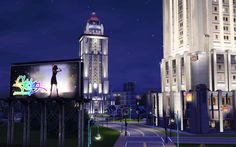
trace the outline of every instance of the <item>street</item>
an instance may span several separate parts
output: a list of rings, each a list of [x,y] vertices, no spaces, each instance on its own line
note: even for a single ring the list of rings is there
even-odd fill
[[[124,136],[125,129],[124,124],[125,123],[117,122],[111,122],[113,123],[109,123],[108,127],[121,131],[122,129],[122,135],[123,139],[118,140],[116,145],[114,146],[117,147],[163,147],[167,146],[164,142],[164,138],[162,137],[160,132],[151,128],[148,128],[142,125],[138,125],[137,123],[129,123],[127,129],[127,137]],[[170,145],[173,146],[175,145]],[[168,146],[170,146],[169,144]]]
[[[152,127],[147,127],[141,123],[140,125],[136,123],[128,123],[127,131],[127,135],[125,138],[124,134],[125,130],[124,125],[124,123],[118,122],[112,122],[110,123],[109,123],[108,127],[121,131],[122,129],[122,135],[117,142],[118,143],[114,146],[117,147],[167,147],[171,147],[176,145],[172,144],[177,142],[176,137],[171,137],[171,140],[168,136],[168,144],[165,144],[165,136],[158,131],[157,129],[153,129]],[[190,136],[180,136],[179,141],[180,143],[189,144],[220,144],[224,145],[231,144],[236,144],[236,140],[235,137],[210,137]]]

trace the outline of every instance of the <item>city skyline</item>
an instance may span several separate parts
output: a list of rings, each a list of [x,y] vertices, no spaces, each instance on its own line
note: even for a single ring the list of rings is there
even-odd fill
[[[110,78],[109,76],[111,90],[116,89],[122,89],[123,82],[132,81],[136,82],[138,92],[150,88],[161,88],[160,80],[159,63],[162,57],[162,2],[149,0],[133,1],[126,2],[116,1],[111,2],[107,0],[99,1],[91,1],[81,2],[74,0],[67,2],[60,0],[53,0],[55,1],[46,0],[38,2],[24,1],[15,1],[5,1],[0,2],[2,24],[0,26],[0,49],[2,62],[0,64],[0,78],[1,82],[0,89],[0,95],[8,96],[9,90],[8,91],[10,75],[9,69],[11,63],[21,62],[42,61],[66,59],[73,59],[79,57],[79,38],[83,33],[84,27],[92,11],[96,11],[97,15],[104,25],[106,34],[110,37],[109,46],[109,68]]]

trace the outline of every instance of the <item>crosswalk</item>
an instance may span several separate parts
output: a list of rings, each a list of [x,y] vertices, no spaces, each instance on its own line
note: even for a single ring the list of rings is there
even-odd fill
[[[165,147],[165,146],[161,138],[159,137],[128,137],[126,141],[125,147]]]
[[[126,141],[125,147],[165,147],[164,143],[156,142],[155,141],[149,142],[136,142],[138,141],[132,142],[133,141],[130,142],[129,140],[127,143]]]

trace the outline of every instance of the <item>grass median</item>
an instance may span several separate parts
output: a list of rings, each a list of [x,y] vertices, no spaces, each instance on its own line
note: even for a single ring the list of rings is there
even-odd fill
[[[99,129],[99,131],[101,135],[102,139],[100,141],[96,141],[95,138],[95,137],[97,134],[97,128],[98,127],[94,126],[92,128],[92,145],[90,146],[95,147],[113,147],[116,141],[119,137],[120,136],[120,132],[116,130],[100,126]]]
[[[92,127],[92,147],[113,147],[113,146],[120,135],[120,132],[109,128],[103,127],[99,127],[100,133],[102,137],[102,140],[98,141],[97,142],[94,138],[96,135],[97,131],[97,127],[93,126],[95,127]],[[23,126],[20,122],[20,124],[15,124],[14,131],[14,143],[13,147],[21,147],[23,143]],[[30,147],[39,147],[40,139],[40,134],[39,130],[31,130],[30,133]],[[7,136],[7,125],[0,125],[0,147],[6,146]],[[46,144],[50,147],[57,147],[58,145],[58,140],[57,136],[49,136],[48,134]],[[65,145],[63,146],[70,147],[76,147],[77,145],[77,138],[75,137],[71,137],[73,138],[65,138]],[[85,144],[87,144],[87,133],[86,132],[84,137],[85,139]]]

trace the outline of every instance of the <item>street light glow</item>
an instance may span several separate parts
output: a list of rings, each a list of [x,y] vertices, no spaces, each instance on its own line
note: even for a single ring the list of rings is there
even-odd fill
[[[95,136],[95,140],[100,141],[102,138],[100,134],[97,134],[97,136]]]

